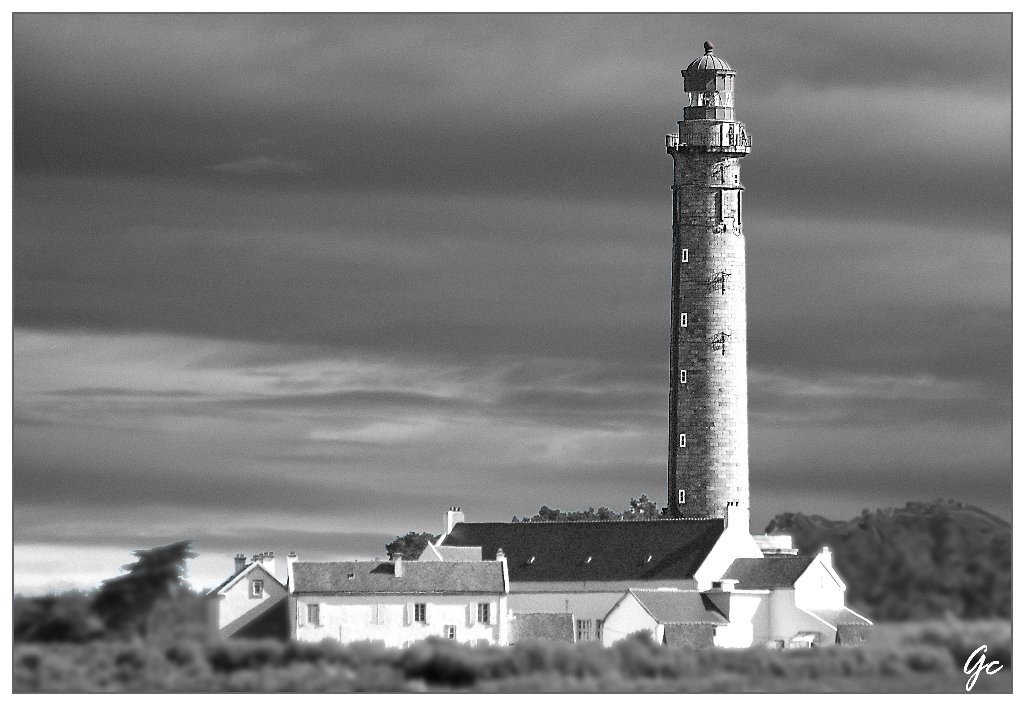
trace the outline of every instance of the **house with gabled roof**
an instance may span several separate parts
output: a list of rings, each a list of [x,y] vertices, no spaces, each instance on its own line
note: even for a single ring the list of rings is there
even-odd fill
[[[873,622],[845,605],[846,586],[834,568],[830,550],[825,546],[818,555],[797,555],[787,554],[767,555],[760,559],[738,558],[726,570],[723,577],[735,583],[736,587],[745,590],[765,590],[768,594],[751,617],[754,643],[766,643],[781,647],[801,647],[841,643],[850,645],[862,642]]]
[[[392,647],[402,647],[432,636],[473,644],[504,645],[508,643],[508,575],[504,557],[480,561],[405,561],[401,554],[394,554],[392,561],[293,562],[289,567],[288,586],[289,621],[292,638],[302,641],[338,640],[343,643],[369,641]]]
[[[747,529],[746,514],[737,506],[725,518],[626,521],[493,523],[467,523],[461,510],[452,507],[445,517],[445,532],[438,541],[439,547],[479,547],[484,560],[494,557],[500,549],[505,555],[509,573],[509,606],[514,613],[575,614],[577,641],[603,640],[604,619],[628,589],[674,588],[681,590],[708,590],[735,558],[763,556]]]
[[[609,645],[638,632],[648,632],[655,642],[672,646],[688,646],[699,648],[714,646],[717,629],[729,626],[729,621],[707,596],[695,590],[661,589],[657,590],[629,589],[620,598],[608,613],[604,621],[602,644]]]
[[[273,552],[255,554],[248,563],[244,554],[235,556],[234,571],[232,575],[208,593],[209,622],[221,637],[257,638],[266,637],[285,638],[287,634],[287,609],[288,587],[278,579],[275,573],[276,562]]]

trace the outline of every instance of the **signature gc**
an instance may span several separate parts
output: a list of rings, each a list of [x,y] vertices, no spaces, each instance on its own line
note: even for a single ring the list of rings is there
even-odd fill
[[[969,693],[976,683],[982,671],[988,675],[993,675],[998,672],[1003,668],[999,661],[994,660],[990,662],[986,661],[985,654],[987,651],[987,645],[982,645],[976,649],[968,658],[964,665],[963,669],[964,673],[969,675],[966,685],[966,689]]]

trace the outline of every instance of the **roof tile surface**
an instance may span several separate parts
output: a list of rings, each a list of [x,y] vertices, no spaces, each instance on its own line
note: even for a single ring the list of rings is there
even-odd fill
[[[375,561],[349,561],[345,562],[296,562],[293,567],[295,593],[372,594],[388,593],[393,594],[484,593],[505,593],[501,563],[495,561],[459,562],[431,562],[403,561],[403,576],[397,578],[394,573],[394,563]]]
[[[602,581],[648,579],[690,579],[701,565],[723,532],[723,519],[696,520],[490,523],[458,523],[445,539],[444,546],[481,546],[484,560],[494,559],[497,549],[502,548],[508,560],[510,581]]]
[[[793,587],[795,582],[815,559],[814,555],[801,555],[782,554],[778,555],[768,555],[762,558],[741,558],[734,560],[724,574],[724,578],[737,580],[737,589],[768,589],[780,587]]]

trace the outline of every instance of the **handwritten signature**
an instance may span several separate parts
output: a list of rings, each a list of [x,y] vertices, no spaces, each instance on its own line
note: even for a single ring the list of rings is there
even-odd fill
[[[987,645],[982,645],[976,649],[968,658],[964,665],[963,669],[964,673],[969,675],[966,685],[966,689],[969,693],[976,683],[982,671],[988,675],[993,675],[1004,668],[997,659],[990,662],[986,661],[985,654],[987,651]],[[977,662],[973,664],[977,656]]]

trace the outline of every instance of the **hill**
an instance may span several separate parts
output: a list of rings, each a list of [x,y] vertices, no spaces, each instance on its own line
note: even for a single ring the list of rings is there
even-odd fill
[[[832,549],[836,568],[847,583],[847,601],[853,609],[861,610],[873,620],[911,620],[952,615],[966,619],[1011,617],[1011,524],[978,508],[953,502],[936,501],[928,503],[912,502],[900,509],[864,510],[859,517],[844,522],[789,512],[777,515],[766,527],[766,533],[790,533],[800,553],[815,552],[824,544]]]

